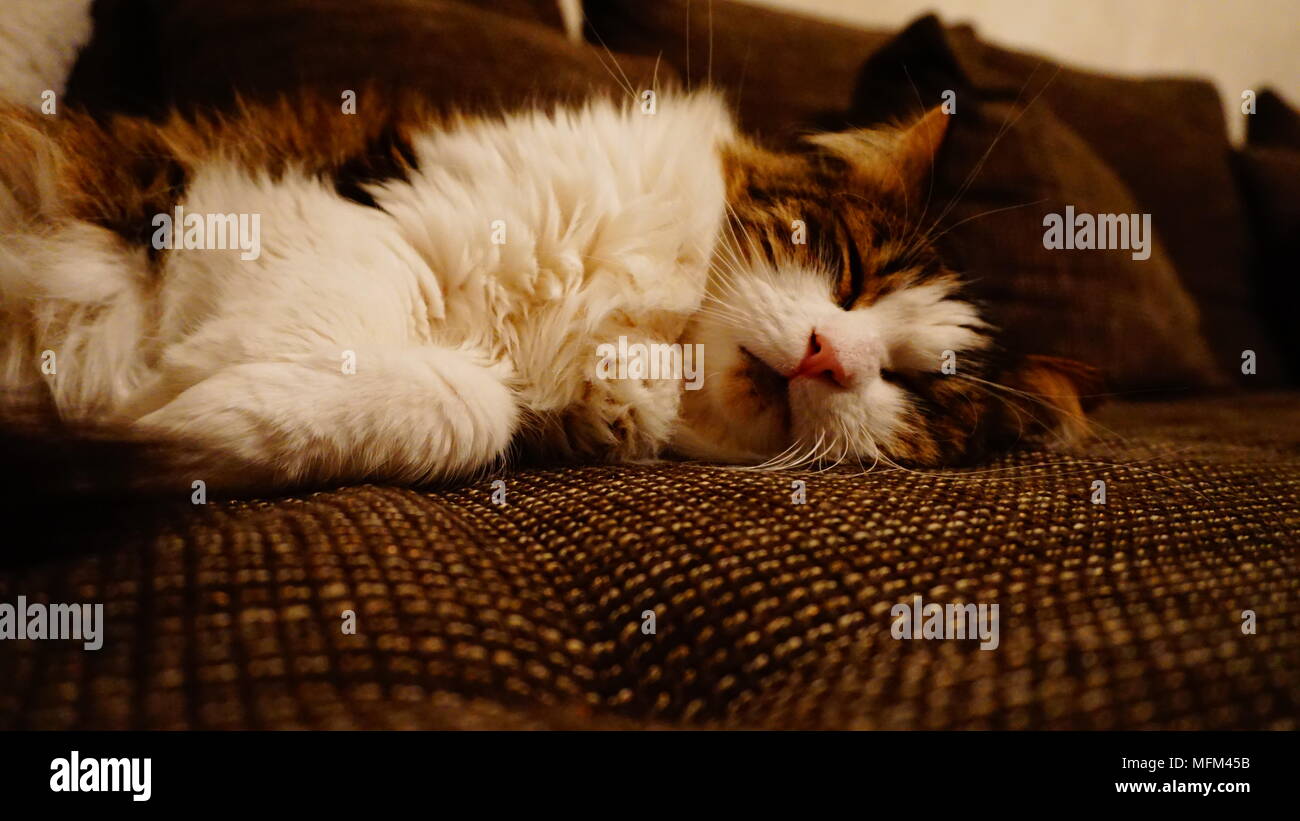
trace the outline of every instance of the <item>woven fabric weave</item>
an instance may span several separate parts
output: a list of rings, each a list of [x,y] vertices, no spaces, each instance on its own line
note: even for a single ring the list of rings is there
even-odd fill
[[[1300,522],[1300,396],[1292,394],[1112,406],[1101,418],[1112,430],[1080,456],[1028,450],[968,471],[837,470],[814,474],[763,473],[693,465],[578,467],[505,474],[505,505],[494,504],[492,479],[442,492],[363,486],[283,500],[210,504],[178,517],[143,517],[131,539],[0,572],[0,601],[104,602],[107,625],[102,650],[88,651],[75,641],[0,642],[0,728],[615,728],[642,727],[831,728],[1296,728],[1300,708],[1300,614],[1295,533]],[[977,641],[892,639],[890,608],[917,595],[935,603],[998,603],[1001,645],[981,651]],[[344,610],[355,610],[357,632],[344,634]],[[1244,610],[1256,613],[1256,633],[1242,632]],[[806,503],[795,503],[794,480],[806,481]],[[1105,504],[1094,503],[1097,480],[1105,482]],[[654,611],[654,634],[643,632],[646,611]]]

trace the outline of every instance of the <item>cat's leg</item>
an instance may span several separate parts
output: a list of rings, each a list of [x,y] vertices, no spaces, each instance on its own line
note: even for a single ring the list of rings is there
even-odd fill
[[[518,423],[518,405],[501,365],[489,365],[464,352],[447,348],[423,347],[342,351],[289,361],[237,364],[220,369],[137,421],[148,432],[200,445],[218,455],[209,484],[219,487],[265,485],[280,487],[364,480],[423,482],[463,477],[488,467],[505,454]],[[229,465],[252,465],[256,476],[240,466],[238,476],[230,476]]]

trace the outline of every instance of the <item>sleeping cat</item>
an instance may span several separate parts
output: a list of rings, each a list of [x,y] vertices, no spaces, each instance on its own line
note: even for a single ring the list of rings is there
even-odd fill
[[[493,118],[435,116],[416,104],[362,100],[354,116],[328,100],[246,108],[230,119],[175,117],[163,124],[124,118],[103,126],[83,117],[42,118],[13,109],[0,112],[0,382],[11,396],[45,392],[58,417],[203,454],[201,478],[226,489],[300,486],[366,480],[415,483],[463,478],[520,457],[627,461],[672,456],[738,464],[895,463],[929,466],[962,462],[1035,427],[1068,434],[1080,426],[1089,371],[1066,361],[998,353],[993,329],[927,240],[925,183],[948,118],[937,110],[905,128],[814,135],[803,152],[775,153],[739,135],[724,100],[709,92],[663,93],[652,108],[602,100]],[[705,359],[698,391],[676,379],[602,378],[601,354],[619,341],[699,345]],[[256,247],[212,236],[240,225],[259,228]]]

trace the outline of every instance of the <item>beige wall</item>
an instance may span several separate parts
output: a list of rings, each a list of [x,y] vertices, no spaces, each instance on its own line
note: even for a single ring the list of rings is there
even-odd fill
[[[1224,98],[1226,113],[1233,135],[1241,136],[1243,122],[1239,111],[1241,91],[1271,85],[1300,107],[1300,0],[745,0],[749,2],[870,26],[896,28],[930,9],[948,21],[973,23],[987,39],[1011,46],[1035,51],[1084,67],[1131,74],[1193,74],[1214,80]]]

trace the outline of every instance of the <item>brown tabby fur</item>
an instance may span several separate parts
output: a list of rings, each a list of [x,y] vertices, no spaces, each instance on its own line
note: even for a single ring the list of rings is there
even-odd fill
[[[819,135],[809,140],[823,151],[805,154],[777,154],[742,138],[724,152],[733,237],[741,256],[760,255],[773,264],[784,262],[837,270],[834,293],[844,309],[864,308],[893,291],[924,282],[944,280],[959,286],[952,296],[974,301],[960,290],[960,277],[944,265],[922,228],[927,204],[925,184],[944,133],[947,117],[936,109],[912,126],[898,131]],[[966,462],[982,457],[989,449],[1047,431],[1060,442],[1071,442],[1087,433],[1080,396],[1100,389],[1098,373],[1082,363],[1047,357],[1017,357],[994,347],[984,354],[962,354],[958,375],[882,373],[882,377],[907,389],[917,410],[908,435],[888,445],[889,457],[902,463],[925,466]],[[791,243],[791,221],[802,220],[807,226],[807,244]],[[992,329],[975,329],[988,336]]]

